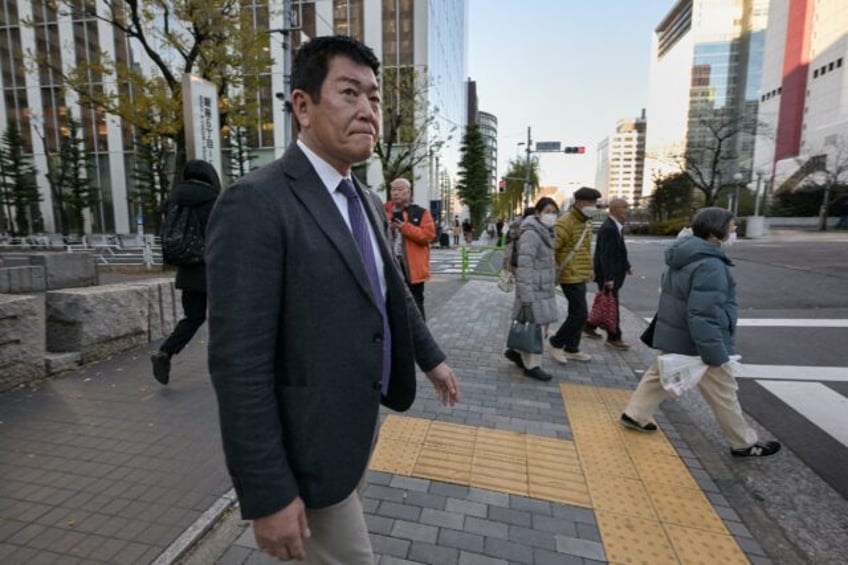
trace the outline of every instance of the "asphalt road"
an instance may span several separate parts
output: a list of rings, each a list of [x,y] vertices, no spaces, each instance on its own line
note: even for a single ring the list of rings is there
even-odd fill
[[[735,264],[740,319],[848,319],[848,235],[842,240],[818,240],[811,236],[802,241],[741,240],[727,252]],[[848,327],[826,328],[797,326],[781,327],[739,326],[737,348],[744,357],[743,362],[774,365],[848,367]],[[655,312],[661,275],[664,267],[664,250],[674,241],[667,239],[628,238],[628,252],[635,274],[627,279],[620,295],[622,304],[639,315],[650,317]]]

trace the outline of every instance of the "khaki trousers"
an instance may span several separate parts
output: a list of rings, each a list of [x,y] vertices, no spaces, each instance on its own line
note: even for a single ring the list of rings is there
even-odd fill
[[[374,565],[374,558],[358,492],[354,491],[350,496],[335,505],[319,509],[306,509],[306,515],[308,524],[311,531],[311,537],[305,541],[306,561],[288,561],[284,563],[314,565]]]
[[[734,378],[720,367],[710,367],[697,386],[712,411],[732,449],[744,449],[757,442],[757,433],[746,423],[736,392],[738,387]],[[641,380],[624,411],[629,416],[641,425],[647,424],[660,404],[667,396],[660,382],[657,362],[655,361],[644,374]]]

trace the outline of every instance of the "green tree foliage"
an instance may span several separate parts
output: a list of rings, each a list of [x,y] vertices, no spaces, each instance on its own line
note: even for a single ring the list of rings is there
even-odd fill
[[[489,182],[490,172],[485,159],[485,147],[481,133],[476,125],[469,125],[466,130],[460,149],[459,178],[457,185],[457,193],[461,201],[468,207],[472,224],[478,232],[482,227],[491,198]]]
[[[382,136],[374,151],[381,162],[385,184],[396,178],[402,177],[414,180],[414,169],[432,155],[437,153],[444,144],[452,138],[455,127],[451,127],[446,135],[442,134],[443,125],[438,116],[438,108],[431,107],[428,101],[428,92],[430,87],[426,74],[417,70],[413,67],[386,67],[382,73],[383,102],[382,106],[383,120]]]
[[[24,153],[24,141],[16,124],[10,121],[0,141],[0,197],[7,221],[12,220],[9,227],[12,234],[19,235],[26,235],[42,229],[43,223],[38,205],[42,199],[36,184],[36,170],[30,158]]]
[[[164,140],[153,152],[142,148],[143,160],[156,155],[163,156],[171,171],[178,170],[187,161],[182,108],[182,75],[190,72],[217,85],[221,109],[220,122],[223,129],[228,125],[226,97],[239,93],[251,101],[260,99],[254,90],[260,82],[245,79],[270,72],[269,32],[255,29],[270,16],[268,5],[253,7],[239,0],[56,0],[64,12],[73,14],[75,20],[103,21],[125,34],[130,45],[144,53],[152,63],[152,73],[143,74],[140,66],[124,55],[112,60],[102,53],[87,61],[78,61],[73,70],[52,69],[62,74],[65,86],[76,92],[81,103],[121,118],[124,127],[133,127],[135,139]],[[51,65],[46,55],[36,55],[38,65]],[[103,83],[116,83],[117,89],[103,88]],[[258,120],[250,126],[258,127]]]
[[[136,150],[132,175],[134,183],[130,196],[135,205],[140,207],[146,221],[147,231],[154,233],[161,233],[163,221],[164,207],[169,190],[169,173],[168,156],[170,149],[165,138],[148,135],[137,138],[135,146]]]
[[[503,192],[499,192],[493,199],[493,214],[497,217],[506,218],[523,213],[526,172],[527,168],[525,159],[516,157],[509,162],[507,173],[504,178],[505,184]],[[531,193],[529,197],[530,203],[535,202],[535,196],[538,192],[539,186],[539,164],[537,156],[532,156],[530,160],[530,179]]]
[[[682,218],[688,220],[694,205],[693,193],[694,187],[690,177],[685,173],[678,173],[656,180],[656,189],[651,197],[649,206],[654,222],[660,222]]]
[[[84,150],[83,141],[80,135],[79,124],[68,114],[64,133],[58,156],[59,164],[60,183],[63,188],[63,203],[68,209],[64,216],[72,221],[72,227],[80,233],[84,232],[83,211],[98,205],[98,195],[89,178],[89,172],[92,168],[90,160]]]

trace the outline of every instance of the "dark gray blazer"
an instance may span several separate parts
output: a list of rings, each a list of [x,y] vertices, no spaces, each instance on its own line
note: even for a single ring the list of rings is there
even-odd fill
[[[610,280],[614,281],[614,290],[620,289],[626,277],[627,272],[630,268],[625,242],[614,220],[608,217],[599,229],[596,235],[596,244],[593,267],[596,281],[599,287],[603,287],[604,283]]]
[[[387,308],[392,334],[392,376],[387,396],[380,398],[382,356],[383,324],[352,234],[317,174],[297,144],[292,144],[282,158],[240,179],[219,197],[208,224],[206,257],[209,306],[209,369],[217,396],[225,456],[245,520],[262,517],[282,509],[299,495],[310,509],[328,506],[345,499],[356,487],[366,468],[381,402],[395,410],[406,410],[415,399],[415,362],[426,372],[446,359],[424,324],[385,241],[389,226],[378,195],[358,185],[371,226],[375,226],[387,284]]]

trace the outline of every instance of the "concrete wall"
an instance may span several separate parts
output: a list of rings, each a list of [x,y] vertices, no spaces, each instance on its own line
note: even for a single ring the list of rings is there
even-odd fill
[[[45,308],[43,295],[0,295],[0,390],[5,390],[44,376],[45,370]]]
[[[0,294],[0,391],[42,378],[50,374],[76,368],[79,364],[95,361],[116,353],[163,338],[172,331],[182,312],[179,297],[172,278],[160,278],[126,283],[49,291],[35,296]]]
[[[0,255],[2,266],[0,270],[0,293],[26,293],[96,285],[98,280],[94,255],[87,253],[46,252],[34,253],[21,253],[13,252]],[[9,271],[9,269],[28,269],[28,270]]]

